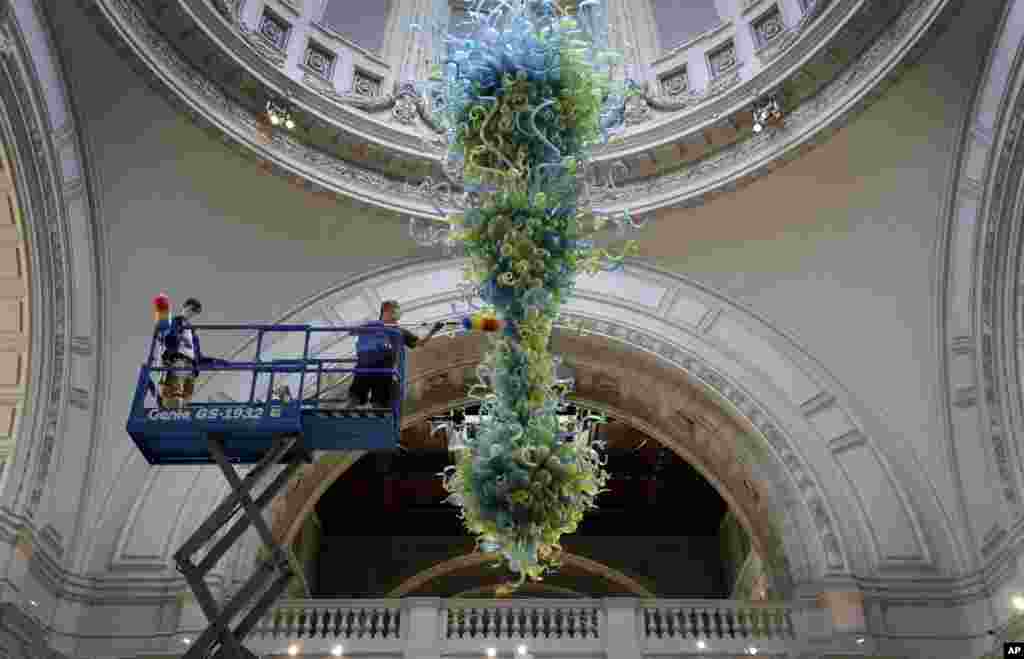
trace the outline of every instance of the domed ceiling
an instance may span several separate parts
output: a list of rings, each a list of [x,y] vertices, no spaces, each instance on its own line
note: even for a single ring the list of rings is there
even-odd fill
[[[648,211],[666,205],[691,204],[750,181],[822,140],[873,97],[946,26],[961,4],[926,0],[708,0],[679,6],[657,0],[611,0],[610,5],[611,40],[625,55],[625,64],[614,74],[634,80],[643,92],[629,101],[625,136],[595,153],[595,202],[604,210]],[[374,10],[345,11],[341,0],[185,0],[151,3],[138,0],[98,0],[91,10],[103,32],[147,71],[155,84],[199,122],[244,152],[308,186],[416,216],[438,217],[442,207],[459,206],[459,194],[437,196],[430,182],[443,180],[440,142],[428,103],[408,83],[427,77],[433,55],[408,28],[413,18],[431,12],[429,1],[393,0]],[[783,110],[784,123],[755,131],[753,108],[774,98]],[[268,102],[287,110],[292,122],[274,126],[268,119]],[[465,2],[451,1],[452,17],[465,9]]]

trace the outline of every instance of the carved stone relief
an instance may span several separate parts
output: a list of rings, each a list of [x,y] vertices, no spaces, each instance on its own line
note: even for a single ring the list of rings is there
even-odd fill
[[[706,187],[700,180],[717,177],[724,168],[735,172],[735,165],[740,161],[771,157],[779,141],[754,138],[742,141],[717,152],[712,156],[669,173],[600,193],[595,200],[598,204],[630,201],[653,196],[658,198],[658,205],[675,202],[697,186]],[[834,110],[864,77],[864,73],[892,50],[933,0],[914,0],[862,59],[822,90],[817,97],[794,109],[787,121],[786,134],[800,133],[806,125],[835,114]],[[659,112],[674,112],[729,92],[742,82],[732,42],[714,53],[714,70],[722,74],[700,96],[681,92],[675,98],[663,96],[645,98],[648,107]],[[373,106],[364,104],[374,98],[355,94],[335,95],[321,87],[310,85],[319,93],[368,112],[392,111],[392,119],[396,125],[409,126],[413,116],[411,99],[403,101],[400,108],[396,97],[383,95]],[[430,199],[417,188],[388,178],[385,189],[361,190],[358,195],[368,194],[377,202],[390,206],[395,195],[415,199],[417,204]],[[319,174],[326,174],[344,189],[350,178],[331,176],[333,170],[351,173],[358,169],[347,163],[343,165],[321,155],[307,155],[303,160],[321,163]],[[433,124],[424,99],[418,99],[415,104],[417,112],[426,125],[436,132],[440,128]],[[812,15],[818,15],[826,3],[816,2],[794,30],[798,33],[812,23]],[[247,127],[253,124],[244,111],[231,106],[228,100],[227,114],[240,117]],[[156,45],[160,37],[152,38],[146,33],[146,40],[152,49],[168,56],[166,44]],[[100,0],[122,9],[135,0]],[[644,117],[643,103],[637,102],[634,120]],[[776,37],[770,48],[776,48],[786,37]],[[765,170],[757,169],[745,174],[750,178]],[[277,163],[274,169],[296,175]],[[279,66],[284,60],[279,51],[269,48],[279,56]],[[671,198],[665,198],[665,192],[672,190]],[[245,34],[245,26],[235,26]],[[200,87],[199,92],[208,93],[208,89]],[[219,103],[224,94],[216,94]],[[249,37],[258,42],[262,39]]]
[[[664,95],[673,98],[686,94],[690,92],[689,85],[688,70],[684,67],[676,71],[668,74],[661,78],[661,86]]]
[[[643,93],[639,93],[628,97],[625,104],[625,121],[627,125],[635,125],[648,120],[651,116],[651,108]]]
[[[736,55],[734,42],[729,41],[726,45],[708,54],[708,61],[712,78],[717,78],[728,72],[732,71],[737,66],[738,62]]]
[[[278,50],[285,51],[290,31],[290,27],[284,20],[279,18],[265,9],[260,19],[257,33],[267,44]]]
[[[334,73],[334,69],[336,57],[333,53],[310,42],[307,46],[304,58],[304,63],[312,72],[328,81],[332,80]]]
[[[776,7],[758,19],[753,25],[758,46],[763,47],[767,45],[775,39],[782,35],[785,29],[780,12]]]
[[[353,75],[352,92],[355,95],[370,98],[376,98],[381,97],[383,93],[381,80],[377,78],[372,77],[356,68]]]

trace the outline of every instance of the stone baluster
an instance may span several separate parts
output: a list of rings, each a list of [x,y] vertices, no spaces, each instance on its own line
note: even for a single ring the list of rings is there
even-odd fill
[[[675,619],[676,630],[679,638],[687,638],[687,621],[685,608],[681,607],[674,610],[673,614]]]
[[[518,638],[522,632],[520,625],[520,620],[522,613],[522,609],[517,607],[509,609],[509,617],[507,623],[509,638]]]
[[[712,608],[705,606],[700,608],[702,623],[704,627],[704,635],[709,638],[717,638],[715,631],[714,617]]]
[[[490,639],[495,638],[494,633],[494,624],[495,610],[491,608],[484,608],[481,613],[481,635],[483,638]]]
[[[699,630],[695,614],[692,608],[688,607],[684,607],[681,609],[687,637],[695,638],[699,636]]]
[[[664,615],[665,633],[668,638],[677,638],[677,632],[675,622],[675,610],[671,608],[666,608],[664,611]]]
[[[322,608],[321,608],[314,605],[308,608],[308,620],[307,622],[308,630],[307,634],[309,638],[317,638],[322,627],[322,620],[324,613]]]
[[[722,635],[729,638],[737,638],[739,633],[740,621],[740,610],[735,608],[726,608],[721,610],[722,624]]]

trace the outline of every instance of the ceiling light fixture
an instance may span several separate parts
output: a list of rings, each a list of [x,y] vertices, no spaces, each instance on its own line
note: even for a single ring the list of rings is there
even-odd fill
[[[299,649],[297,645],[294,644],[289,646],[287,651],[290,657],[291,656],[295,656],[299,653],[298,652]]]
[[[526,645],[519,645],[517,649],[517,654],[520,656],[526,656],[528,652],[528,649]]]
[[[187,637],[185,637],[181,639],[183,644],[188,645],[192,643],[191,638]]]
[[[296,126],[292,113],[287,104],[282,101],[272,100],[268,100],[266,106],[267,115],[272,125],[277,126],[283,125],[287,130],[293,130]]]
[[[859,645],[861,645],[865,643],[865,639],[862,637],[856,639],[856,643]]]
[[[1011,598],[1011,603],[1014,608],[1019,612],[1024,612],[1024,596],[1016,595]]]
[[[497,656],[497,652],[496,648],[491,647],[486,649],[486,654],[487,656],[492,658]]]
[[[756,647],[752,647],[748,648],[749,655],[753,655],[757,654],[757,648]]]
[[[706,642],[702,640],[698,640],[696,644],[697,649],[703,650],[707,648],[707,646]]]
[[[755,102],[752,112],[754,120],[753,129],[754,133],[760,133],[769,125],[775,125],[780,124],[783,117],[780,104],[774,95],[769,95]]]
[[[338,657],[342,656],[343,652],[343,647],[340,645],[335,645],[332,649],[331,653],[333,654],[331,655]]]

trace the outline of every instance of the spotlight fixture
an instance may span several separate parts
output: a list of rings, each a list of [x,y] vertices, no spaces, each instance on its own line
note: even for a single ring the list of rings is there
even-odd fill
[[[343,647],[340,645],[335,645],[332,649],[331,654],[336,657],[338,657],[342,656],[343,652]]]
[[[861,645],[865,643],[865,639],[862,637],[856,639],[856,643],[859,645]]]
[[[780,124],[783,116],[780,105],[778,101],[774,95],[770,95],[755,102],[752,113],[754,118],[753,132],[758,133],[762,132],[767,125]]]
[[[1011,603],[1014,608],[1019,612],[1024,612],[1024,596],[1016,595],[1011,598]]]
[[[277,126],[283,125],[287,130],[293,130],[296,126],[292,113],[285,102],[273,100],[267,100],[266,111],[269,119],[272,125]]]

